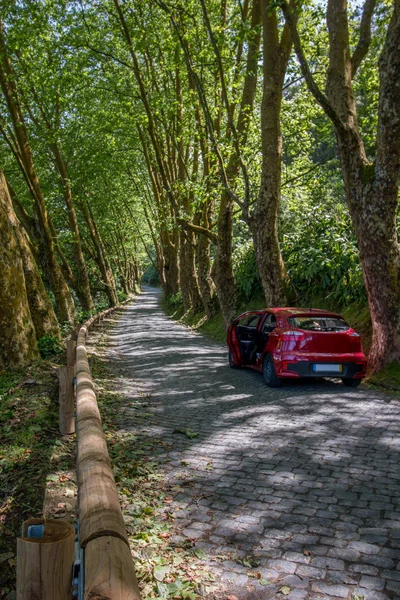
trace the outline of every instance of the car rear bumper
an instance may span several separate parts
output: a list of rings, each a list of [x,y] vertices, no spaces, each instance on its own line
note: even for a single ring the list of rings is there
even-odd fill
[[[365,377],[366,371],[366,360],[364,355],[359,352],[354,355],[318,355],[299,358],[293,355],[285,356],[280,356],[275,362],[276,371],[278,376],[284,378],[314,377],[349,378],[360,379]],[[332,372],[328,367],[333,364],[341,365],[341,372]],[[319,365],[319,370],[315,372],[314,365]],[[325,363],[327,366],[326,372],[322,367]]]

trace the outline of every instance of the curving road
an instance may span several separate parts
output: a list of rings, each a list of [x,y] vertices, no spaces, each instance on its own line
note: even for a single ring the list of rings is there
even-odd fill
[[[147,287],[137,301],[126,309],[110,334],[117,350],[110,350],[110,359],[118,369],[121,387],[126,394],[143,394],[149,397],[151,417],[138,429],[147,435],[161,436],[171,444],[171,452],[160,451],[158,458],[167,480],[179,490],[173,501],[181,534],[176,537],[176,543],[188,537],[206,551],[220,586],[241,599],[260,599],[287,598],[291,600],[326,598],[377,600],[400,598],[400,403],[374,391],[352,390],[331,381],[286,384],[280,389],[267,389],[260,374],[247,370],[234,371],[227,366],[227,349],[167,318],[159,306],[160,292]],[[175,431],[188,429],[200,435],[191,439]],[[261,573],[262,581],[248,575],[249,571]],[[220,561],[210,560],[218,554]]]

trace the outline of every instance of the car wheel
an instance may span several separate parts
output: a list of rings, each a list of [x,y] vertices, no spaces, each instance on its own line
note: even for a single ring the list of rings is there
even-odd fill
[[[274,363],[271,355],[269,354],[264,358],[263,365],[263,374],[265,382],[267,386],[276,388],[281,386],[282,382],[280,378],[276,374]]]
[[[344,385],[348,387],[354,387],[352,388],[358,387],[361,383],[362,380],[360,379],[359,379],[346,378],[342,379]]]
[[[233,369],[238,369],[241,367],[235,361],[234,355],[233,354],[231,350],[229,350],[228,357],[229,362],[229,366]]]

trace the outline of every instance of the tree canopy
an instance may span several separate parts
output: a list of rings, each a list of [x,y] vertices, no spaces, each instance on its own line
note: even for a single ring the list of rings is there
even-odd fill
[[[185,313],[203,313],[210,319],[220,310],[226,327],[240,306],[251,300],[270,306],[328,301],[338,309],[353,303],[369,304],[372,323],[371,367],[378,368],[400,356],[400,293],[397,221],[400,160],[400,0],[337,1],[251,0],[178,0],[5,1],[0,24],[0,165],[5,177],[1,181],[1,234],[6,241],[1,251],[4,298],[1,310],[0,367],[22,364],[37,355],[37,341],[46,336],[56,337],[100,307],[114,304],[138,289],[142,280],[161,284],[167,298],[182,304]],[[10,353],[14,329],[19,332],[18,353]],[[17,313],[8,336],[4,327]]]

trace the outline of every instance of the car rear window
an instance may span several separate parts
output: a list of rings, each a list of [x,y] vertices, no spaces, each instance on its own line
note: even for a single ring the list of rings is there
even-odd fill
[[[344,331],[349,329],[350,327],[345,321],[345,320],[339,317],[321,316],[307,315],[303,316],[288,317],[288,321],[291,326],[304,330],[315,331]]]

